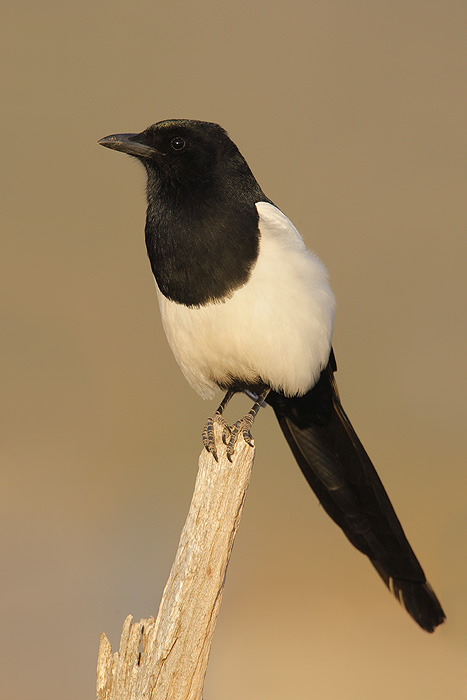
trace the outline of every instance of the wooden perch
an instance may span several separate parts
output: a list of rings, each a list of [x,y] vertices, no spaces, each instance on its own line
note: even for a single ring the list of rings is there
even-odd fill
[[[254,449],[239,438],[232,464],[227,460],[219,426],[215,424],[215,431],[219,463],[203,449],[199,459],[199,469],[191,505],[156,620],[152,617],[133,624],[131,614],[124,622],[119,651],[113,654],[110,643],[105,634],[101,634],[97,673],[97,700],[201,700],[204,681],[212,638],[220,606],[228,563],[239,524],[254,459]]]

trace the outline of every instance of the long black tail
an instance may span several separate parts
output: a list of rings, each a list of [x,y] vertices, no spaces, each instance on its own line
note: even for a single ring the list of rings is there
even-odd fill
[[[318,384],[303,397],[289,398],[271,391],[267,400],[273,407],[285,436],[305,477],[330,517],[338,524],[355,547],[367,555],[388,588],[403,605],[416,622],[429,633],[445,620],[445,614],[420,565],[405,535],[381,481],[342,407],[333,375],[337,367],[332,353],[328,366],[322,373]]]

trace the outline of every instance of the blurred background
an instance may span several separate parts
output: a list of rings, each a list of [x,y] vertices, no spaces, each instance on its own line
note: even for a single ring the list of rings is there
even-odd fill
[[[156,614],[191,498],[201,446],[201,429],[221,398],[204,404],[184,381],[166,344],[144,243],[145,176],[137,162],[99,147],[96,140],[113,132],[139,131],[160,119],[186,117],[219,122],[230,132],[269,197],[287,214],[328,267],[338,302],[334,338],[342,400],[386,487],[413,546],[446,610],[448,622],[432,636],[422,632],[393,600],[366,559],[353,548],[319,506],[292,459],[270,409],[262,412],[253,429],[257,447],[254,473],[230,567],[206,680],[204,700],[311,698],[357,700],[465,698],[467,607],[465,432],[465,369],[466,5],[453,0],[265,2],[261,0],[130,3],[44,0],[40,3],[5,3],[2,26],[2,190],[1,321],[2,368],[0,650],[0,696],[9,700],[80,700],[93,697],[99,636],[105,630],[116,650],[124,617]],[[229,411],[232,417],[248,409],[247,397],[237,397]]]

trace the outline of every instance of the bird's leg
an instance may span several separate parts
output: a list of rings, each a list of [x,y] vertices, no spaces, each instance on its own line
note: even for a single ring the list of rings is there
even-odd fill
[[[208,452],[212,454],[216,461],[218,460],[217,456],[217,452],[215,444],[214,431],[214,422],[219,423],[223,429],[223,440],[226,445],[228,437],[230,440],[231,428],[222,416],[225,408],[233,396],[236,392],[233,390],[228,390],[213,417],[209,418],[203,430],[202,437],[204,446]]]
[[[230,436],[227,446],[227,456],[230,462],[234,453],[236,442],[240,433],[241,432],[246,443],[252,447],[254,444],[253,439],[250,432],[256,416],[260,408],[263,404],[270,391],[270,387],[264,387],[264,388],[259,395],[257,400],[247,414],[233,425],[229,428]]]

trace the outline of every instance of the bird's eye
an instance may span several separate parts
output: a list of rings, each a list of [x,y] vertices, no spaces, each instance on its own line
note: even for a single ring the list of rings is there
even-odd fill
[[[177,151],[181,151],[185,148],[186,144],[185,140],[181,137],[177,137],[172,139],[171,144],[172,148]]]

